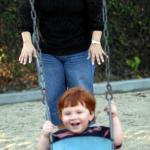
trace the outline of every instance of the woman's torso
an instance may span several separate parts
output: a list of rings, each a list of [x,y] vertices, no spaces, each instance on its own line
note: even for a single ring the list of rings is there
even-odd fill
[[[37,9],[39,16],[39,27],[41,36],[41,40],[40,44],[42,49],[44,53],[50,53],[58,55],[63,55],[70,54],[78,52],[85,50],[87,50],[89,46],[91,37],[91,33],[89,28],[86,9],[86,4],[85,6],[84,0],[37,0]]]

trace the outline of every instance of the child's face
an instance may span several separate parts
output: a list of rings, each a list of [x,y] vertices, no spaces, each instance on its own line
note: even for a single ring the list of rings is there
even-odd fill
[[[72,107],[67,107],[62,110],[62,116],[61,118],[63,123],[66,128],[72,132],[77,134],[81,133],[88,127],[89,121],[92,121],[94,117],[94,113],[90,114],[89,110],[84,106],[80,104],[79,105]]]

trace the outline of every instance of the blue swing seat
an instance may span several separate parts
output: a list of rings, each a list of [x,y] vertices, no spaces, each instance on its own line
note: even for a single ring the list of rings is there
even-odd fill
[[[53,148],[53,150],[112,150],[113,145],[112,141],[106,138],[99,137],[93,136],[81,136],[77,137],[73,137],[62,139],[56,142],[55,142],[51,145]]]

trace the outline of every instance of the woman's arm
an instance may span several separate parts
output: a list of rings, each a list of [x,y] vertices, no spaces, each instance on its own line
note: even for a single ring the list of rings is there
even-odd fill
[[[103,24],[102,11],[102,0],[86,0],[86,4],[87,10],[88,21],[92,34],[91,44],[89,48],[89,59],[90,57],[93,65],[95,62],[96,59],[99,65],[104,62],[104,58],[105,52],[104,52],[102,47],[101,44],[101,40],[103,28]]]
[[[87,13],[88,21],[91,31],[103,31],[104,26],[103,23],[102,7],[102,0],[85,0],[86,7]]]
[[[23,47],[20,55],[19,60],[20,63],[25,65],[27,62],[30,63],[32,62],[32,58],[33,56],[36,57],[36,51],[32,43],[31,34],[30,32],[26,31],[21,33],[23,42]]]
[[[97,60],[98,65],[99,65],[104,62],[104,55],[106,56],[105,52],[104,52],[102,47],[101,45],[101,41],[102,31],[93,31],[92,34],[91,44],[89,48],[89,52],[88,50],[89,54],[89,58],[91,58],[92,63],[94,66],[95,60]]]
[[[27,31],[31,33],[32,35],[33,29],[33,22],[31,16],[31,6],[29,0],[22,0],[24,1],[19,1],[18,15],[18,19],[17,24],[18,32],[21,33]]]
[[[36,56],[36,52],[34,47],[32,43],[32,38],[31,40],[33,29],[33,24],[31,16],[31,6],[29,2],[29,0],[22,0],[24,1],[20,1],[19,11],[18,15],[19,13],[18,23],[17,28],[18,26],[18,31],[21,35],[22,36],[23,44],[22,50],[20,55],[19,60],[20,63],[25,65],[27,63],[31,63],[32,61],[32,56]]]

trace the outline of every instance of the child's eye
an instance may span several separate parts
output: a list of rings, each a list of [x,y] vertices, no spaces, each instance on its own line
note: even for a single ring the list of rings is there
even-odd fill
[[[68,116],[72,113],[69,112],[65,112],[64,115]]]
[[[77,111],[78,114],[81,114],[83,112],[81,111]]]

